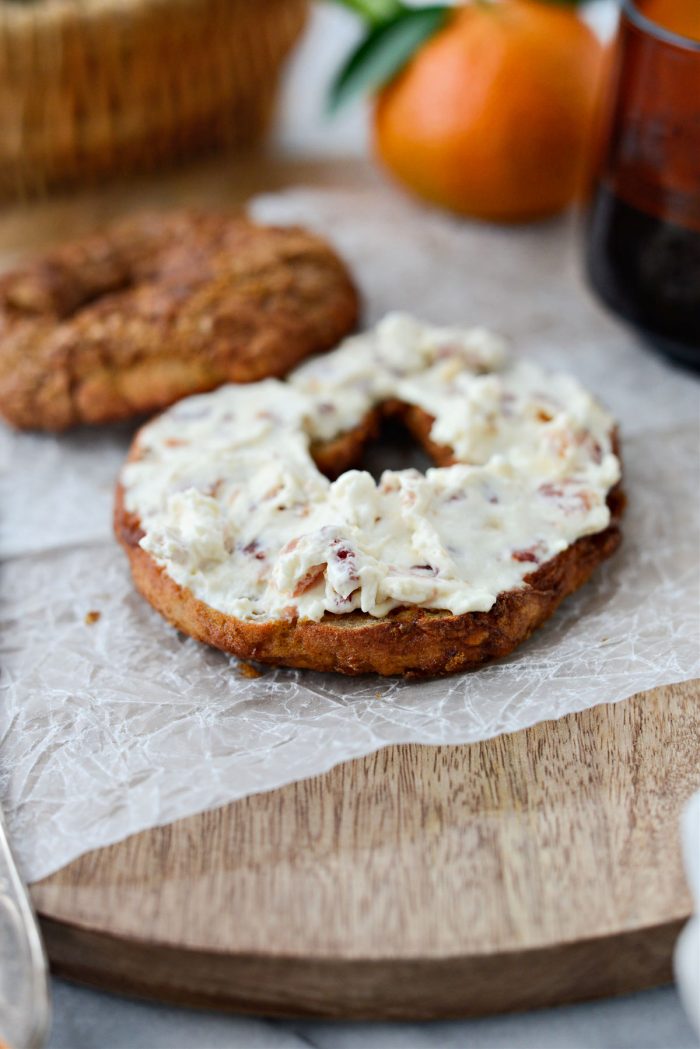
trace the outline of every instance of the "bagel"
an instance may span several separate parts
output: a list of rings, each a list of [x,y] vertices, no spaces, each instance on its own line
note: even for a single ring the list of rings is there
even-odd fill
[[[403,315],[389,315],[375,331],[348,340],[335,351],[302,365],[283,382],[271,380],[186,399],[144,427],[136,436],[116,490],[115,531],[128,556],[137,589],[171,624],[201,641],[249,660],[317,670],[421,677],[461,671],[506,655],[535,630],[618,546],[624,501],[614,420],[573,378],[548,374],[530,362],[508,363],[498,338],[485,331],[432,328]],[[377,484],[367,472],[350,469],[386,413],[400,417],[437,464],[423,475],[414,470],[385,471]]]
[[[105,423],[159,410],[187,395],[209,390],[228,382],[248,382],[285,374],[308,355],[326,351],[356,326],[358,297],[344,264],[323,240],[299,228],[259,227],[244,219],[201,213],[176,212],[141,216],[53,250],[0,278],[0,415],[18,428],[60,431],[81,423]]]

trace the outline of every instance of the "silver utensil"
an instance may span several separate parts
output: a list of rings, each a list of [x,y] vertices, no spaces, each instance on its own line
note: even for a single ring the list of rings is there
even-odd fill
[[[9,842],[5,824],[0,810],[0,1047],[11,1049],[42,1049],[48,1033],[50,1011],[46,957],[37,922],[26,888],[19,873]]]

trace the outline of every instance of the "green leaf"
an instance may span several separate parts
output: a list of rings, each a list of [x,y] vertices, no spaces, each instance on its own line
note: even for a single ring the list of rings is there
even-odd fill
[[[355,12],[372,26],[380,25],[394,18],[405,10],[405,5],[399,0],[336,0],[342,5]]]
[[[351,99],[364,92],[371,92],[383,86],[399,72],[422,44],[432,36],[445,24],[453,9],[442,5],[413,9],[406,8],[390,20],[374,27],[347,60],[332,83],[329,98],[329,110],[335,112]]]

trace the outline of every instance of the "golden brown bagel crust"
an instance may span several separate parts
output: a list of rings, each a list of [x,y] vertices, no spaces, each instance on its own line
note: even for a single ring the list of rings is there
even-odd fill
[[[196,598],[188,589],[179,586],[138,543],[142,535],[139,519],[125,510],[123,488],[118,485],[115,508],[115,533],[128,556],[136,588],[172,625],[200,641],[243,658],[264,663],[354,675],[372,672],[387,676],[398,675],[413,678],[443,675],[476,667],[509,654],[554,612],[563,599],[585,583],[599,564],[613,554],[621,541],[619,523],[626,502],[619,484],[608,495],[612,523],[604,531],[580,539],[525,578],[526,586],[500,594],[491,611],[460,614],[410,607],[396,609],[380,620],[360,611],[339,615],[328,613],[318,622],[307,620],[247,621],[219,612]],[[324,446],[313,449],[316,462],[332,476],[337,476],[356,459],[366,440],[375,431],[381,411],[371,413],[360,427]],[[441,466],[452,462],[451,450],[431,444],[427,438],[433,421],[426,412],[393,402],[387,410],[400,414]],[[130,459],[138,458],[138,441],[134,443]],[[616,437],[613,446],[619,455]]]
[[[187,395],[207,391],[227,382],[248,382],[284,374],[307,356],[330,349],[356,326],[359,299],[345,265],[322,239],[300,228],[259,227],[243,219],[211,214],[176,212],[141,216],[53,250],[21,268],[0,277],[0,414],[17,427],[60,431],[80,423],[103,423],[158,410]]]

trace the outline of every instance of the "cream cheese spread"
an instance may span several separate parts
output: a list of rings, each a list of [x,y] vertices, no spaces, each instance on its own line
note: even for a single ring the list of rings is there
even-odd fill
[[[286,379],[230,386],[179,402],[139,432],[136,456],[121,472],[126,509],[139,517],[144,534],[141,544],[175,581],[216,610],[245,620],[312,619],[359,610],[379,618],[398,606],[412,605],[455,613],[490,610],[501,592],[523,586],[525,577],[581,537],[606,529],[610,519],[606,496],[620,477],[620,464],[612,448],[613,419],[573,377],[547,373],[533,363],[509,360],[501,339],[484,329],[434,328],[404,314],[390,314],[372,331],[346,340],[338,349],[303,365]],[[389,398],[417,406],[433,417],[431,440],[451,448],[458,463],[448,467],[384,472],[378,483],[365,471],[349,470],[332,483],[316,468],[310,448],[355,428],[370,409]]]

